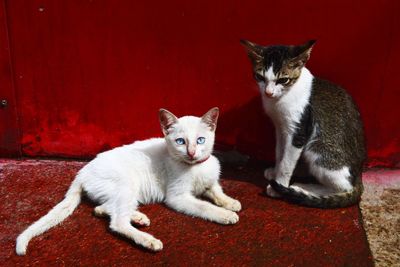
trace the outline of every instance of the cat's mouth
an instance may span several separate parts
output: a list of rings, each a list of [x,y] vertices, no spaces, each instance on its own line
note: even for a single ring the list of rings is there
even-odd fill
[[[209,156],[206,157],[201,159],[186,159],[185,162],[192,165],[198,164],[202,163],[206,161],[211,157]]]
[[[211,157],[209,156],[208,156],[204,158],[196,161],[196,164],[198,164],[202,163],[206,161]]]
[[[268,98],[271,99],[278,98],[280,94],[279,92],[270,92],[264,91],[264,95]]]
[[[273,92],[269,92],[265,91],[265,96],[269,98],[274,98],[274,93]]]

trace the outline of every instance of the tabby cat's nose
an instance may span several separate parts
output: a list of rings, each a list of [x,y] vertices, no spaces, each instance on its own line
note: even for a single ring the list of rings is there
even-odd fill
[[[268,97],[272,97],[274,93],[274,89],[269,86],[266,86],[264,90],[265,95]]]

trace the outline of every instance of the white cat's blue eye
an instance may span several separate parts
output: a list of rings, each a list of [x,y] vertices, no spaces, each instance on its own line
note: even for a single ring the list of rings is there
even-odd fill
[[[205,142],[205,138],[203,137],[199,137],[197,140],[197,144],[204,144]]]
[[[185,140],[182,138],[178,138],[174,141],[179,145],[184,145],[185,144]]]

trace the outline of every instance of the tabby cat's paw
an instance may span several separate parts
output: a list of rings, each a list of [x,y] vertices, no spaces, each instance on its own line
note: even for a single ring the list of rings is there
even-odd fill
[[[225,205],[224,204],[224,208],[232,211],[236,212],[240,211],[242,207],[241,208],[241,203],[237,200],[232,199],[232,201],[231,201]]]
[[[274,167],[270,167],[270,168],[265,169],[264,173],[264,177],[268,180],[272,180],[275,179],[276,174],[275,173],[275,169]]]
[[[272,185],[268,185],[266,188],[266,194],[270,197],[274,198],[278,198],[282,196],[274,190],[271,186]]]

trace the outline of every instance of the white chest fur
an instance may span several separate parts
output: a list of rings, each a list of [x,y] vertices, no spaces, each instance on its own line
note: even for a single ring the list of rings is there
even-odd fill
[[[265,111],[269,115],[273,122],[276,128],[284,132],[291,133],[294,129],[297,123],[300,121],[302,113],[304,109],[309,102],[310,95],[312,86],[313,76],[307,68],[303,68],[302,72],[299,78],[295,84],[282,96],[278,99],[270,98],[264,95],[262,95],[263,106]]]
[[[167,186],[167,190],[166,194],[176,194],[183,191],[192,192],[195,196],[201,195],[205,191],[211,187],[214,183],[218,181],[220,173],[220,166],[219,162],[215,156],[211,156],[208,160],[200,164],[193,165],[189,165],[182,163],[174,164],[174,162],[170,162],[169,166]]]

